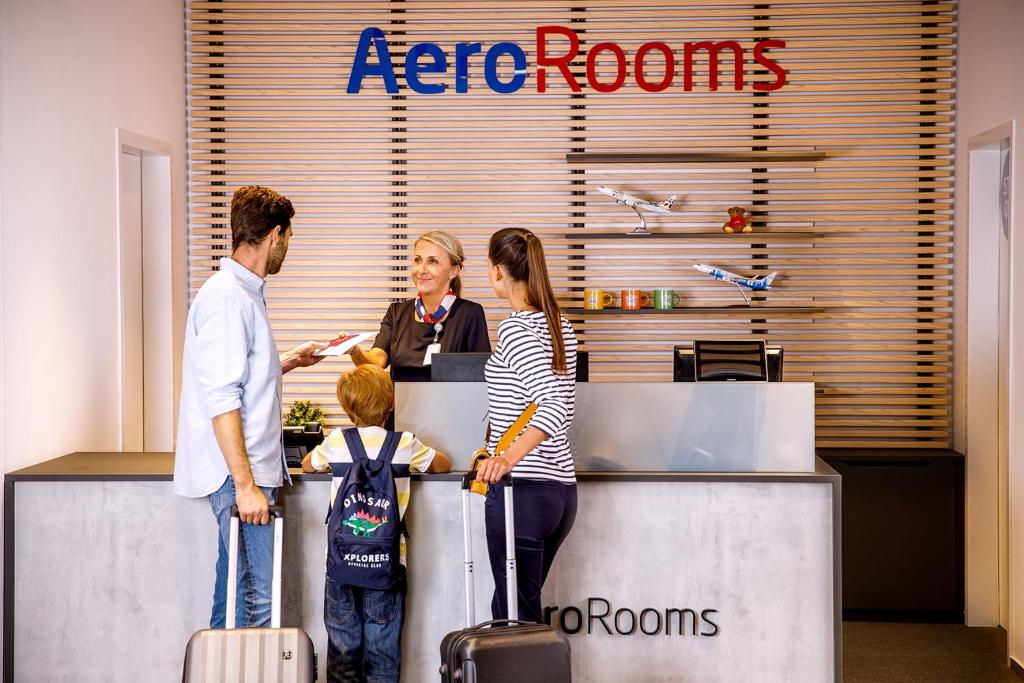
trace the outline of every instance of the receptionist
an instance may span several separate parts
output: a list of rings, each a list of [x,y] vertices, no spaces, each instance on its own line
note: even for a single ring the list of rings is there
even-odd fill
[[[371,363],[390,369],[393,381],[430,381],[430,358],[433,353],[482,352],[490,353],[491,349],[483,307],[479,304],[461,297],[462,284],[461,277],[465,257],[463,247],[457,238],[443,231],[429,231],[416,240],[410,275],[418,291],[416,297],[390,305],[381,322],[380,329],[371,349],[365,351],[358,346],[349,351],[355,365]]]

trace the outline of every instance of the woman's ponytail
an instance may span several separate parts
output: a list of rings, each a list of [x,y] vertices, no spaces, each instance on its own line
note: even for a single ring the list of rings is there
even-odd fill
[[[552,368],[555,372],[564,374],[568,371],[560,310],[550,283],[542,243],[532,232],[519,228],[506,228],[492,235],[489,246],[489,258],[492,264],[502,266],[513,280],[526,283],[527,303],[544,313],[552,345]]]
[[[546,261],[541,241],[529,231],[526,236],[526,246],[529,274],[527,282],[527,295],[531,304],[545,314],[552,345],[552,369],[558,373],[567,373],[567,365],[561,319],[559,307],[551,286],[546,266]]]

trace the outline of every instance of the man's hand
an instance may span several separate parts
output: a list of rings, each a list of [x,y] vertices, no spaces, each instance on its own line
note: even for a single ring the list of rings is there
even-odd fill
[[[265,525],[270,523],[269,505],[266,496],[258,486],[252,485],[236,490],[236,502],[241,522],[257,525]]]
[[[297,367],[308,367],[316,364],[323,360],[326,356],[317,356],[314,352],[327,348],[328,344],[312,341],[308,341],[291,349],[280,355],[280,360],[283,374]]]

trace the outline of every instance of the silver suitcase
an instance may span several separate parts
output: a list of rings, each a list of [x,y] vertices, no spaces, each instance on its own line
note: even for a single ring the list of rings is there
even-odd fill
[[[270,628],[234,628],[236,599],[239,520],[236,506],[232,506],[230,535],[226,617],[226,629],[205,629],[194,633],[187,644],[182,683],[313,683],[316,679],[316,658],[311,639],[301,628],[280,628],[281,600],[281,572],[283,525],[282,509],[276,505],[270,508],[274,522],[274,549],[272,587],[272,615]]]

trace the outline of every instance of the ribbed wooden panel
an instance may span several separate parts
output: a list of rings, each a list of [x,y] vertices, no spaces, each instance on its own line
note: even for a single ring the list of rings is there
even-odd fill
[[[572,1],[409,0],[389,2],[192,2],[189,9],[190,213],[191,287],[198,288],[230,248],[227,206],[235,187],[253,183],[272,185],[296,204],[295,236],[283,273],[270,279],[268,301],[281,347],[309,338],[325,339],[339,331],[374,331],[387,303],[411,295],[406,269],[415,234],[441,227],[461,237],[468,251],[467,296],[485,304],[492,330],[507,311],[487,286],[485,248],[489,234],[510,224],[529,227],[545,239],[553,282],[566,309],[579,308],[584,288],[675,287],[685,306],[720,306],[741,302],[735,289],[707,280],[690,266],[701,261],[746,274],[782,272],[761,303],[812,311],[569,314],[592,360],[592,381],[666,380],[671,378],[671,345],[696,338],[757,337],[785,345],[787,379],[816,381],[819,445],[947,446],[950,438],[952,140],[954,134],[955,2],[855,2],[787,0],[762,5],[721,0]],[[677,51],[676,82],[663,93],[644,93],[631,78],[615,93],[598,93],[586,86],[584,55],[571,68],[585,89],[574,94],[551,69],[546,93],[536,93],[535,28],[546,23],[571,27],[581,38],[581,52],[602,41],[618,42],[630,56],[646,41],[665,41]],[[469,94],[455,94],[453,75],[423,79],[448,84],[450,92],[430,97],[404,89],[403,58],[412,43],[436,42],[452,56],[456,42],[517,42],[530,56],[527,83],[517,94],[499,95],[486,88],[480,54],[472,64]],[[787,47],[769,52],[788,72],[788,85],[774,92],[752,92],[750,82],[774,80],[748,56],[745,91],[733,91],[731,58],[719,64],[720,90],[708,91],[707,56],[697,56],[693,92],[681,89],[683,42],[737,40],[749,54],[761,39],[786,40]],[[395,97],[370,77],[357,96],[344,92],[359,33],[370,25],[385,31],[403,90]],[[679,194],[675,214],[647,216],[650,229],[705,238],[641,239],[624,236],[637,222],[635,214],[595,192],[599,184],[657,199]],[[286,377],[286,400],[313,398],[338,422],[333,381],[348,361],[329,361]],[[568,163],[567,153],[730,152],[729,158],[688,164]],[[733,204],[752,211],[757,237],[725,236],[718,231]],[[764,153],[823,152],[821,161],[778,162]],[[601,81],[613,79],[610,58],[597,62]],[[622,232],[621,239],[596,238],[596,234]]]

